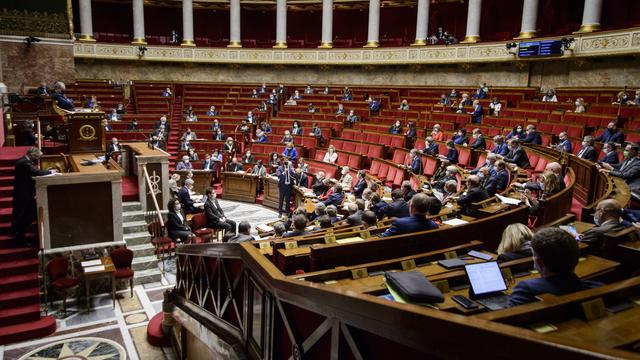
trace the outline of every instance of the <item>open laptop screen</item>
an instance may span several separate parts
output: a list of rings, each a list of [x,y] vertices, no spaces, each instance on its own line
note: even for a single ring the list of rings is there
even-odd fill
[[[483,263],[469,264],[465,265],[465,269],[468,276],[473,293],[477,296],[503,291],[507,289],[507,287],[497,262],[481,262]]]

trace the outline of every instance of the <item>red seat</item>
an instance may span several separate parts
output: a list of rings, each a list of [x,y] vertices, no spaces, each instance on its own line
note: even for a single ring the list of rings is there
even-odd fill
[[[52,286],[57,289],[64,289],[72,287],[78,285],[80,281],[78,278],[72,277],[63,277],[65,278],[60,278],[52,282]]]
[[[534,172],[543,172],[545,169],[547,165],[548,161],[546,158],[539,158],[539,159],[534,169]]]
[[[194,214],[191,220],[192,222],[192,227],[196,236],[200,237],[204,240],[210,239],[215,230],[207,227],[207,219],[205,213],[197,213],[199,214]]]
[[[130,289],[131,293],[131,297],[133,297],[133,280],[134,272],[132,268],[133,251],[124,247],[120,247],[122,248],[117,248],[111,251],[110,256],[116,269],[115,277],[119,280],[129,280]]]
[[[54,289],[57,292],[63,297],[63,312],[66,312],[66,300],[70,292],[74,291],[79,284],[80,280],[76,277],[70,276],[67,275],[69,264],[68,260],[63,256],[57,256],[49,261],[46,265],[45,269],[48,274],[51,285]]]
[[[435,173],[437,166],[437,160],[431,157],[426,157],[426,161],[423,167],[424,169],[423,173],[428,176],[431,177]]]
[[[469,165],[471,152],[470,153],[470,149],[466,148],[458,148],[458,165],[462,167],[465,167]]]
[[[371,164],[369,172],[373,175],[377,177],[378,173],[380,169],[381,162],[376,160],[373,160]]]

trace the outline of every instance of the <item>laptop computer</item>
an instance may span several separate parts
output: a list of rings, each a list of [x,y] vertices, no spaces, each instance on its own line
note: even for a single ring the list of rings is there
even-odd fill
[[[508,307],[508,303],[509,297],[502,292],[507,290],[507,286],[497,262],[492,261],[490,262],[485,262],[465,265],[465,270],[470,283],[469,297],[491,310],[500,310]]]

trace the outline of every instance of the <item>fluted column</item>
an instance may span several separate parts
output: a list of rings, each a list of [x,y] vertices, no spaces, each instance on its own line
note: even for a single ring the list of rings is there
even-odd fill
[[[481,10],[482,4],[482,0],[469,0],[468,10],[466,31],[466,35],[463,43],[474,43],[479,41],[480,39],[479,33],[480,29]]]
[[[415,42],[411,46],[421,46],[426,45],[427,34],[428,30],[429,12],[429,6],[430,0],[418,0],[416,32]]]
[[[318,48],[332,48],[333,46],[332,40],[333,40],[332,30],[333,26],[333,0],[323,0],[322,13],[322,33],[321,44]]]
[[[380,10],[380,0],[369,0],[369,7],[368,38],[367,43],[365,47],[379,47],[379,32]]]
[[[133,12],[133,39],[132,44],[137,45],[143,45],[147,44],[145,37],[144,11],[144,0],[132,0]]]
[[[230,0],[230,42],[228,47],[238,48],[242,47],[241,38],[241,11],[240,0]]]
[[[536,33],[537,25],[537,20],[538,8],[539,0],[524,0],[520,34],[516,39],[527,39],[535,37]]]
[[[96,41],[93,34],[92,16],[91,0],[79,0],[80,24],[80,41]]]
[[[582,24],[578,33],[586,33],[600,30],[601,28],[600,19],[601,21],[602,7],[602,0],[585,0],[583,14]]]
[[[276,28],[276,42],[274,48],[287,48],[287,5],[286,0],[277,0],[276,17]]]
[[[183,16],[183,38],[181,46],[195,46],[194,38],[193,23],[193,5],[192,0],[182,0],[183,2],[182,10]]]

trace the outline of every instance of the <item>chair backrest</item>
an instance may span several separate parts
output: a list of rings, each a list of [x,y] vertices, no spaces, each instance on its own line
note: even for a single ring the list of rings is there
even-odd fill
[[[131,268],[132,261],[133,257],[133,251],[127,248],[121,247],[122,248],[117,248],[111,251],[110,256],[116,269]]]
[[[156,221],[151,223],[148,226],[148,230],[149,234],[153,237],[160,237],[164,236],[165,232],[165,228],[161,225],[159,221]]]
[[[192,220],[193,228],[198,229],[206,227],[206,223],[207,223],[206,217],[204,213],[193,214]]]
[[[49,275],[51,282],[64,277],[67,275],[68,265],[68,261],[64,256],[59,256],[52,259],[48,262],[46,266],[46,270]]]

